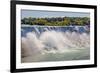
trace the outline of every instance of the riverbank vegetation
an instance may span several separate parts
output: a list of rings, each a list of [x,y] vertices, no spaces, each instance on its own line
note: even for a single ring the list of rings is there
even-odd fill
[[[46,18],[48,17],[43,18],[39,18],[27,17],[29,18],[25,18],[21,19],[21,24],[28,25],[26,24],[31,25],[39,25],[43,26],[41,25],[48,26],[63,26],[76,25],[82,26],[86,25],[90,25],[90,18],[88,17],[54,17]]]

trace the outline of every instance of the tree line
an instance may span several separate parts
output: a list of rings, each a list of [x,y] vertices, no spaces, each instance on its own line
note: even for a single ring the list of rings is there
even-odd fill
[[[89,25],[90,25],[90,18],[88,17],[56,17],[46,18],[48,17],[44,18],[39,18],[27,17],[29,18],[25,18],[21,19],[21,24],[28,25],[26,24],[31,25],[39,25],[43,26],[41,25],[48,26],[62,26],[75,25],[80,25],[78,26],[82,25],[80,26]]]

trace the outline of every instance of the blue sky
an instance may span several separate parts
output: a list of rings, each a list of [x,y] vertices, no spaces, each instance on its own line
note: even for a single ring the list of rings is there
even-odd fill
[[[59,11],[60,12],[56,11],[58,12],[54,11],[47,11],[33,10],[21,10],[21,17],[22,19],[26,17],[26,18],[29,17],[39,18],[40,16],[40,18],[47,17],[64,17],[62,16],[71,17],[90,17],[90,14],[89,13],[77,12],[66,12],[68,11],[65,12],[61,11],[63,12]]]

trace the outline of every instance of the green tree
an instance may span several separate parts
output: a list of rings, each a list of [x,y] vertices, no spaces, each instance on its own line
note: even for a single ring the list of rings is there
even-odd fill
[[[41,25],[45,25],[47,22],[48,21],[42,18],[39,18],[34,21],[32,22],[35,24]]]

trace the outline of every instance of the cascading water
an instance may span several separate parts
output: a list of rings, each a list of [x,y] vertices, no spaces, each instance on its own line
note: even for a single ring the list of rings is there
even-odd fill
[[[80,59],[78,60],[85,59],[89,59],[90,40],[89,27],[85,26],[68,26],[64,27],[50,26],[44,26],[46,27],[40,26],[22,26],[21,29],[21,34],[22,38],[21,42],[22,50],[22,62],[30,62],[45,61],[66,60],[73,60]],[[28,58],[25,58],[26,57]]]

